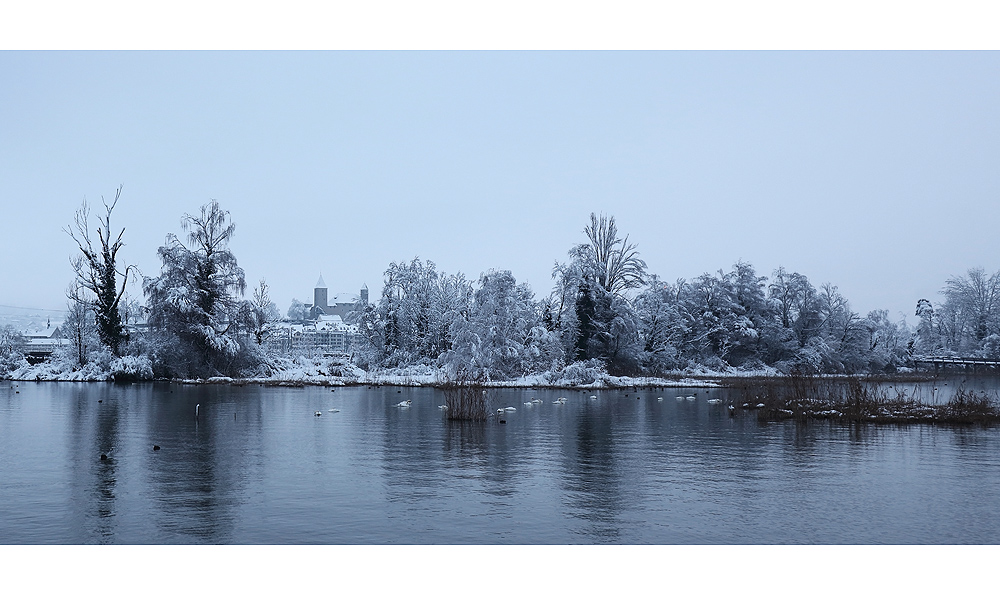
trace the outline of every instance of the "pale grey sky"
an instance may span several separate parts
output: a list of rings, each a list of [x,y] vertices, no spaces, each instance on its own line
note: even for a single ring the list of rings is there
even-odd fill
[[[61,231],[85,197],[94,205],[125,184],[113,224],[126,227],[122,258],[151,276],[160,272],[156,251],[167,233],[180,233],[179,219],[213,198],[230,211],[238,229],[232,247],[251,285],[264,276],[282,313],[293,297],[306,301],[321,271],[331,291],[353,291],[366,282],[377,299],[388,262],[420,257],[473,278],[487,268],[507,268],[541,295],[549,293],[551,265],[579,241],[591,210],[614,215],[646,260],[650,271],[668,280],[724,269],[743,258],[767,276],[779,265],[806,275],[816,285],[833,282],[862,314],[877,307],[912,316],[917,298],[936,300],[945,279],[975,266],[1000,269],[997,228],[1000,182],[1000,54],[993,52],[518,52],[136,53],[0,52],[0,305],[63,308],[74,245]]]

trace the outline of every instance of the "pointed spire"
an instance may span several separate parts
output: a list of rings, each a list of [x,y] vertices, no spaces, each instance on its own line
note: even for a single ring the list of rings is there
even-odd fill
[[[324,281],[322,275],[321,273],[315,287],[318,288],[326,288],[327,286]]]

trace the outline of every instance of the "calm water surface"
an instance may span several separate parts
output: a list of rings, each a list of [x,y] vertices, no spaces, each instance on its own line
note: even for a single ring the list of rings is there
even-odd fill
[[[494,406],[517,406],[505,425],[449,423],[438,408],[445,396],[434,389],[230,387],[155,383],[136,385],[0,382],[0,544],[402,543],[495,544],[892,543],[1000,543],[1000,430],[979,428],[844,426],[823,421],[759,423],[705,402],[726,391],[698,389],[696,401],[675,399],[693,390],[601,391],[495,390]],[[411,408],[394,407],[402,399],[412,399]],[[542,405],[524,406],[532,397],[544,400]],[[560,395],[569,398],[565,405],[552,404]]]

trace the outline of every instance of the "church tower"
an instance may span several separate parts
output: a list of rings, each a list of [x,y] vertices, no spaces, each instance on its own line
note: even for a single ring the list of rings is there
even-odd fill
[[[322,274],[321,273],[314,289],[314,302],[313,306],[315,315],[326,314],[328,310],[328,289],[323,279]]]

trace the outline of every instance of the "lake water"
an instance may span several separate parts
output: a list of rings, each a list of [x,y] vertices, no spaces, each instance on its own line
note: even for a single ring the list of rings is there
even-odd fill
[[[759,423],[751,416],[730,417],[723,407],[706,403],[726,391],[698,389],[696,401],[675,399],[693,390],[599,391],[493,390],[494,407],[516,406],[504,425],[448,422],[437,406],[445,403],[442,391],[420,388],[293,388],[155,383],[133,385],[0,382],[0,544],[181,543],[328,544],[546,544],[999,543],[1000,531],[1000,429],[917,426],[849,426],[824,421]],[[402,399],[413,400],[410,408],[394,407]],[[524,406],[532,397],[542,399],[541,405]]]

